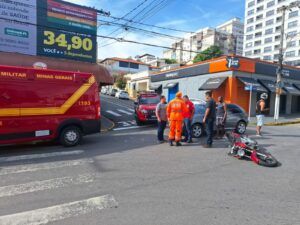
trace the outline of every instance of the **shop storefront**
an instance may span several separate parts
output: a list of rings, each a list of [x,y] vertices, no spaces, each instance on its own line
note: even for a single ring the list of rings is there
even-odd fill
[[[268,93],[269,97],[267,105],[270,109],[270,115],[274,114],[275,99],[276,91],[276,73],[277,65],[265,62],[242,57],[237,57],[226,56],[201,63],[179,68],[179,69],[161,72],[151,76],[151,85],[157,87],[162,87],[162,94],[166,96],[169,101],[174,98],[174,94],[179,90],[195,99],[204,99],[204,95],[207,90],[211,90],[215,99],[219,96],[224,96],[226,102],[238,104],[253,115],[255,114],[255,107],[261,93]],[[286,67],[283,72],[283,78],[284,84],[281,97],[281,113],[288,114],[295,113],[299,113],[300,79],[300,69],[293,67]]]

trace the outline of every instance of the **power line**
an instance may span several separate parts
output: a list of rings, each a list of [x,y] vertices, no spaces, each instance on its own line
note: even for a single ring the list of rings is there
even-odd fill
[[[126,30],[127,29],[131,29],[135,30],[142,31],[156,35],[167,37],[174,39],[182,40],[181,39],[183,38],[181,37],[175,36],[166,34],[153,31],[147,30],[140,28],[135,27],[122,24],[108,21],[104,20],[97,20],[100,22],[106,23],[103,25],[107,25],[118,26],[122,27]]]
[[[125,38],[109,37],[111,36],[97,35],[91,34],[89,35],[93,37],[97,37],[114,40],[118,42],[122,42],[136,44],[148,46],[153,47],[162,48],[172,50],[178,50],[175,48],[159,45],[143,42],[136,41],[124,39]],[[28,22],[18,21],[20,20],[9,19],[2,17],[0,17],[0,20],[8,21],[13,22],[29,25],[35,26],[37,27],[48,28],[53,30],[64,31],[69,32],[78,33],[73,30],[61,29],[56,28],[56,27],[41,25],[36,24]],[[201,53],[201,52],[181,49],[182,52],[186,52]]]

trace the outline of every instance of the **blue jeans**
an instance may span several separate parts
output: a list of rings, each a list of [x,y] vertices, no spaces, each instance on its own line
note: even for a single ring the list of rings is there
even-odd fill
[[[184,131],[185,141],[189,141],[192,140],[192,133],[191,120],[189,118],[185,118],[184,121]]]
[[[214,127],[215,120],[212,118],[208,119],[207,119],[205,123],[206,127],[207,140],[206,143],[208,145],[212,145],[213,141],[213,137]]]
[[[164,131],[166,127],[167,123],[167,121],[160,121],[162,122],[158,122],[158,128],[157,135],[158,141],[163,141],[164,139]]]

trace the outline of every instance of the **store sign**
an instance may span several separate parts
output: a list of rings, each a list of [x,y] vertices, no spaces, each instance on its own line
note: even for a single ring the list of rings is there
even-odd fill
[[[0,19],[0,51],[9,52],[15,52],[24,54],[45,56],[91,62],[96,62],[97,54],[97,11],[93,9],[80,6],[59,0],[0,0],[0,16],[10,20],[10,21]]]
[[[35,25],[37,21],[37,13],[36,0],[6,0],[4,1],[0,1],[0,17],[4,19],[0,19],[0,51],[7,52],[16,52],[24,54],[32,55],[36,55],[36,48],[37,30]]]
[[[239,58],[231,57],[227,57],[227,68],[231,69],[230,68],[238,69],[240,66],[240,62]]]

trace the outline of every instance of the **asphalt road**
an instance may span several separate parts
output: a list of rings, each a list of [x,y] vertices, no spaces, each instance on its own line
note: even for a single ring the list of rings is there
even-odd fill
[[[13,224],[25,225],[29,224],[96,225],[102,224],[107,225],[225,225],[296,225],[300,224],[300,168],[299,164],[300,124],[286,127],[266,127],[264,137],[258,140],[261,145],[269,150],[282,164],[279,168],[264,168],[247,161],[240,160],[227,156],[227,143],[219,140],[212,149],[203,149],[199,143],[178,147],[170,147],[166,144],[156,145],[155,128],[145,128],[117,131],[85,137],[83,144],[75,148],[66,148],[47,144],[0,148],[0,225]],[[255,129],[251,128],[249,133],[253,134]]]
[[[113,129],[119,130],[123,130],[136,128],[136,124],[134,116],[134,102],[131,100],[127,100],[117,99],[117,98],[106,95],[102,95],[100,96],[101,100],[101,111],[102,115],[111,120],[115,123],[115,128]]]

